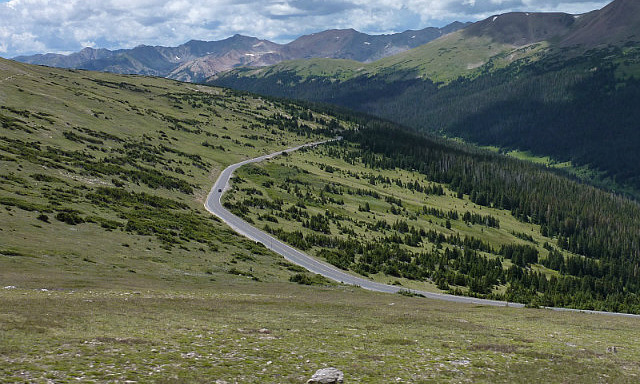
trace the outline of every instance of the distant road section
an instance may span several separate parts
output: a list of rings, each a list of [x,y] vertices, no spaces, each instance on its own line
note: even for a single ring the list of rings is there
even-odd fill
[[[206,210],[218,217],[238,233],[256,242],[262,243],[265,247],[279,254],[289,261],[304,268],[313,273],[319,274],[327,278],[340,283],[357,286],[368,290],[387,293],[395,293],[406,288],[374,282],[367,279],[350,274],[334,266],[320,261],[292,247],[269,234],[249,224],[223,207],[221,203],[221,197],[229,187],[229,182],[235,170],[247,164],[261,162],[285,153],[296,151],[302,148],[313,147],[342,138],[335,139],[311,143],[287,149],[240,162],[232,165],[224,169],[213,186],[204,204]],[[524,304],[459,296],[416,290],[407,290],[412,293],[422,295],[428,298],[453,302],[492,306],[505,306],[523,308]],[[571,311],[633,317],[640,317],[640,315],[560,308],[546,308],[558,311]]]

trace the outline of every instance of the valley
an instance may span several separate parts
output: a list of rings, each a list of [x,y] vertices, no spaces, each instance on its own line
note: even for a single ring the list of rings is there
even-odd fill
[[[616,0],[604,8],[582,15],[547,13],[512,13],[493,16],[416,48],[367,64],[319,59],[285,62],[262,68],[240,68],[213,76],[211,84],[276,96],[337,105],[381,117],[422,132],[428,132],[485,146],[499,147],[503,151],[528,151],[538,157],[550,156],[555,162],[572,164],[566,171],[586,182],[637,198],[640,190],[637,152],[638,134],[636,127],[637,115],[639,60],[637,31],[640,9],[634,1]],[[604,24],[617,31],[610,34],[602,30]]]
[[[374,37],[351,30],[328,30],[281,45],[239,35],[221,42],[192,41],[178,48],[142,46],[117,53],[89,49],[77,54],[40,57],[64,65],[119,72],[137,68],[146,76],[45,67],[0,58],[0,382],[304,383],[320,368],[337,367],[349,383],[505,382],[634,383],[640,374],[640,221],[637,117],[639,50],[631,31],[640,7],[628,0],[616,0],[604,9],[583,15],[519,13],[496,15],[479,22]],[[209,65],[238,66],[238,62],[255,65],[220,74]],[[604,26],[613,32],[598,38]],[[145,75],[166,76],[201,84]]]

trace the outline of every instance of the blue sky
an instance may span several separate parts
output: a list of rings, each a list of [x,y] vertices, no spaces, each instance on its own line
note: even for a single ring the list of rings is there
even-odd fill
[[[611,1],[552,0],[277,0],[19,0],[0,0],[0,56],[6,58],[35,53],[71,53],[87,47],[115,49],[133,47],[141,44],[175,46],[192,39],[205,40],[221,40],[237,33],[284,43],[302,35],[334,28],[352,28],[370,34],[390,33],[433,26],[442,26],[453,21],[475,21],[497,14],[513,11],[532,11],[582,13],[603,7]]]

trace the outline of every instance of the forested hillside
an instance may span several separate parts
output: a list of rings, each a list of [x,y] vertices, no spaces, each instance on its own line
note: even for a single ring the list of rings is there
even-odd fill
[[[561,162],[570,161],[575,167],[586,166],[595,171],[590,174],[599,184],[616,188],[624,187],[636,196],[640,190],[640,160],[637,148],[640,144],[640,131],[637,127],[640,110],[636,107],[640,98],[640,83],[635,76],[640,57],[637,49],[610,48],[592,51],[567,61],[562,53],[531,62],[525,59],[513,63],[505,68],[493,69],[489,64],[484,72],[473,78],[462,77],[443,85],[420,79],[411,79],[411,72],[397,72],[370,77],[363,76],[343,81],[335,81],[330,78],[302,77],[294,72],[283,72],[260,78],[242,77],[221,79],[218,83],[240,89],[247,89],[260,93],[336,104],[384,117],[415,129],[463,138],[480,144],[529,151],[539,155],[548,155]]]
[[[232,211],[299,248],[313,253],[340,268],[387,282],[415,287],[415,282],[429,282],[452,293],[515,301],[538,305],[635,312],[640,309],[638,277],[640,256],[640,207],[636,203],[575,182],[540,167],[494,154],[418,136],[400,130],[387,123],[366,119],[359,130],[345,133],[344,141],[306,155],[296,155],[273,165],[255,166],[242,170],[236,180],[237,192],[226,204]]]
[[[364,150],[373,154],[385,154],[390,160],[369,162],[369,166],[384,167],[395,166],[420,170],[432,180],[446,183],[459,195],[470,195],[470,200],[479,205],[497,207],[510,210],[513,216],[522,221],[538,224],[542,235],[554,238],[558,247],[585,257],[558,258],[552,246],[548,257],[540,263],[571,278],[559,280],[559,286],[547,287],[528,275],[526,270],[515,273],[522,277],[520,284],[512,284],[513,291],[524,290],[518,294],[541,292],[546,305],[558,305],[563,289],[579,302],[585,299],[583,295],[597,301],[604,299],[610,303],[637,301],[640,233],[637,229],[640,222],[640,207],[635,203],[574,182],[524,163],[499,158],[494,156],[470,155],[462,151],[445,156],[427,141],[421,141],[411,136],[396,135],[391,144],[386,132],[379,130],[356,134],[355,139],[362,144]]]

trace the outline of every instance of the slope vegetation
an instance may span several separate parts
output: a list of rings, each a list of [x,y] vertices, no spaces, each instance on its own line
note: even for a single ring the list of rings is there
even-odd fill
[[[212,171],[244,158],[305,142],[358,123],[359,134],[343,133],[352,145],[323,153],[315,165],[341,160],[320,173],[344,172],[344,182],[333,184],[293,177],[302,164],[293,164],[294,175],[279,169],[245,187],[240,176],[235,182],[246,196],[228,202],[233,211],[252,220],[266,221],[267,229],[303,249],[316,247],[317,255],[353,272],[380,279],[399,278],[407,284],[423,284],[430,289],[543,305],[638,312],[636,268],[620,270],[619,265],[636,265],[640,256],[637,205],[547,174],[541,170],[411,135],[373,120],[346,115],[341,122],[330,115],[303,108],[215,89],[146,78],[72,72],[25,66],[7,61],[3,62],[2,151],[3,170],[2,215],[9,227],[2,232],[3,255],[3,272],[31,286],[50,279],[50,267],[55,265],[61,286],[116,282],[135,272],[150,277],[165,273],[179,280],[180,270],[203,279],[222,273],[265,279],[272,275],[284,278],[292,272],[267,257],[265,268],[252,268],[257,254],[270,255],[266,250],[245,241],[244,245],[200,208],[213,178]],[[418,174],[387,172],[395,168],[418,170]],[[273,228],[279,217],[291,223]],[[591,279],[598,283],[588,288],[581,286]],[[78,276],[65,268],[86,271]]]
[[[619,265],[637,265],[637,228],[640,224],[640,209],[637,204],[576,183],[537,167],[463,147],[457,149],[370,122],[354,133],[347,133],[345,142],[288,157],[272,164],[248,166],[240,170],[235,194],[225,203],[231,211],[302,250],[307,250],[341,268],[384,282],[413,288],[446,290],[451,293],[549,306],[569,306],[577,308],[638,311],[636,271],[616,271]]]

